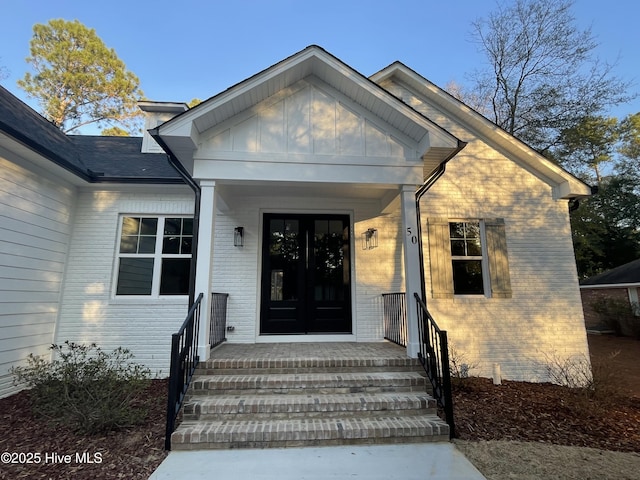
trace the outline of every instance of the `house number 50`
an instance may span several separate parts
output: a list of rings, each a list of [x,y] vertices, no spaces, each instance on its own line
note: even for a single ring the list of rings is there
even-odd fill
[[[407,235],[410,237],[412,245],[413,244],[417,244],[418,240],[417,236],[413,234],[412,228],[408,226],[407,231]]]

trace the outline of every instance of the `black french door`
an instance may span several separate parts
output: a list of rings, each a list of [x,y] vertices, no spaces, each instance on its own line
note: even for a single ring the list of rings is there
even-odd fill
[[[351,309],[349,216],[344,215],[272,214],[264,214],[263,235],[261,301],[261,334],[352,333]]]

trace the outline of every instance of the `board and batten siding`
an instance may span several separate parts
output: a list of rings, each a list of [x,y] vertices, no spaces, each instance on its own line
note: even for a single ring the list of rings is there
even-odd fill
[[[13,385],[13,378],[9,371],[11,367],[25,365],[29,354],[50,357],[49,347],[53,341],[70,236],[75,193],[73,188],[61,181],[53,182],[42,175],[0,156],[0,396],[7,396],[20,388]]]
[[[469,364],[471,375],[491,377],[495,363],[499,364],[503,377],[512,380],[549,381],[547,367],[557,359],[590,362],[572,241],[567,200],[554,199],[552,187],[514,159],[506,157],[473,131],[450,115],[442,112],[402,85],[388,86],[398,96],[467,144],[447,165],[446,172],[423,197],[421,203],[425,268],[428,308],[441,328],[448,331],[450,346],[457,362]],[[491,219],[499,219],[500,249],[505,250],[507,257],[492,267],[509,268],[509,284],[500,285],[502,295],[437,295],[442,288],[432,276],[430,265],[438,260],[429,249],[431,239],[426,224],[428,218],[456,220],[479,219],[491,224]],[[495,242],[496,237],[489,235],[488,242]]]
[[[59,344],[67,340],[82,343],[95,343],[106,353],[118,347],[128,348],[134,355],[134,361],[149,367],[155,376],[168,377],[171,335],[177,331],[186,317],[188,300],[187,296],[156,298],[115,298],[114,289],[119,222],[122,215],[154,216],[161,215],[193,215],[193,194],[185,187],[166,187],[156,188],[153,194],[150,188],[141,187],[136,191],[125,192],[111,191],[79,191],[61,308],[60,319],[55,339]]]

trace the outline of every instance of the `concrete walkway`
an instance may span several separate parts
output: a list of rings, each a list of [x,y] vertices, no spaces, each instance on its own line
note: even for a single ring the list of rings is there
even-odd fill
[[[220,480],[313,480],[361,478],[368,480],[479,480],[486,478],[450,443],[422,444],[360,445],[333,447],[307,447],[303,448],[172,451],[150,478],[152,480],[188,479],[193,480],[215,479]]]

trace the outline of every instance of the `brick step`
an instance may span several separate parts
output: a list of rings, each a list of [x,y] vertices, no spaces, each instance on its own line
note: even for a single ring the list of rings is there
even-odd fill
[[[387,372],[323,373],[282,374],[245,375],[228,375],[198,376],[194,380],[190,391],[192,395],[204,395],[217,394],[234,395],[286,393],[358,393],[396,392],[405,391],[426,391],[426,380],[419,372],[409,372]]]
[[[183,422],[172,435],[172,447],[176,450],[287,447],[382,443],[403,443],[437,441],[448,441],[449,426],[435,415],[420,415],[418,416],[359,418],[329,418],[240,421]]]
[[[418,359],[410,358],[389,358],[294,358],[234,359],[214,358],[200,364],[196,371],[196,375],[225,375],[248,374],[258,374],[268,371],[275,374],[304,373],[316,372],[321,373],[348,372],[360,372],[381,369],[385,371],[420,371],[422,367]]]
[[[306,394],[242,396],[195,396],[184,407],[184,421],[204,420],[247,419],[274,419],[319,417],[326,418],[350,416],[378,416],[394,414],[411,415],[436,413],[436,401],[426,393],[400,393],[354,394],[340,394],[314,395]]]

